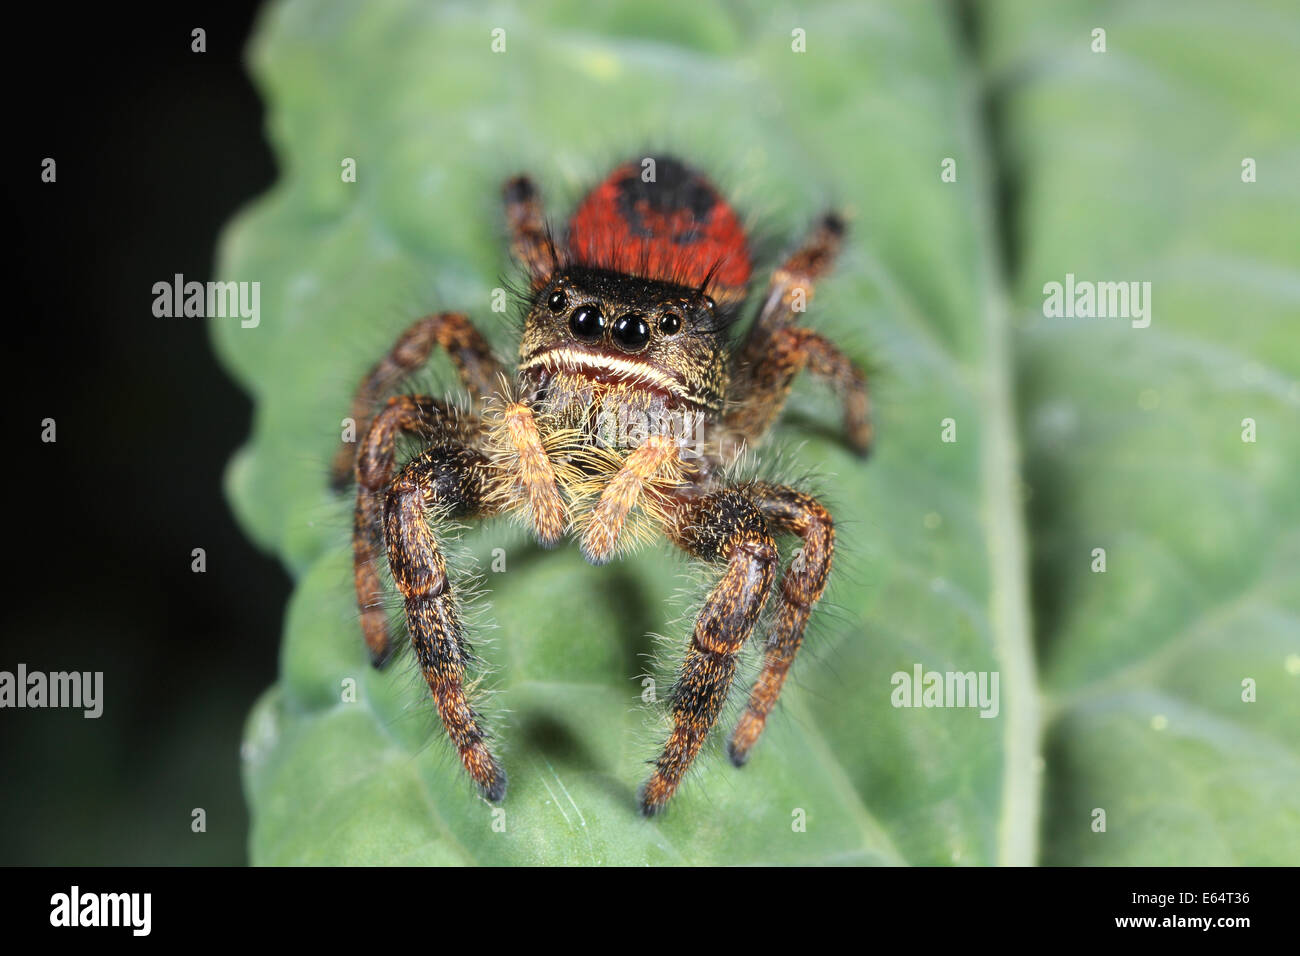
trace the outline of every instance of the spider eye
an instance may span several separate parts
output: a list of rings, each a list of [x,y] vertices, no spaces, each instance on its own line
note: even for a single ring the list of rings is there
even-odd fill
[[[659,323],[659,330],[665,335],[670,336],[674,335],[681,329],[681,317],[676,313],[668,312],[661,317]]]
[[[604,315],[598,306],[589,305],[579,307],[570,318],[569,326],[574,336],[581,339],[593,340],[602,337],[606,323]]]
[[[560,313],[565,309],[568,303],[568,298],[563,289],[556,289],[549,297],[547,301],[548,307],[552,313]]]
[[[650,337],[650,327],[640,314],[630,312],[622,315],[615,321],[612,330],[612,336],[616,344],[626,351],[636,351],[645,346]]]

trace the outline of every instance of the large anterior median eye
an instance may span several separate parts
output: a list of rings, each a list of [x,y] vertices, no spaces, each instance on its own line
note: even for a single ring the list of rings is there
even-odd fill
[[[643,317],[637,313],[630,312],[622,315],[614,322],[612,329],[612,337],[615,343],[626,351],[635,351],[645,346],[650,337],[650,327]]]
[[[603,335],[606,322],[603,314],[599,307],[594,305],[584,305],[575,310],[570,319],[570,329],[577,338],[591,340],[599,338]]]

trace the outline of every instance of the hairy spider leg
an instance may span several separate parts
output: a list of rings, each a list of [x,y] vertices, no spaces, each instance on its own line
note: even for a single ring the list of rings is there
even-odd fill
[[[403,599],[407,627],[416,657],[445,729],[464,766],[485,798],[496,803],[505,796],[507,782],[504,770],[488,748],[481,718],[469,703],[464,684],[465,668],[471,656],[464,637],[464,627],[433,524],[446,518],[482,516],[492,469],[484,453],[454,439],[443,439],[411,460],[390,486],[384,501],[384,528],[390,570]]]
[[[477,406],[491,393],[502,370],[486,340],[463,313],[445,312],[421,318],[404,331],[390,350],[364,377],[354,396],[350,413],[359,437],[368,430],[376,405],[408,376],[427,362],[435,347],[441,347],[448,353],[464,386]],[[343,491],[352,475],[357,448],[345,440],[336,452],[331,469],[331,485],[337,491]]]
[[[353,557],[354,581],[363,635],[373,666],[382,667],[392,654],[387,614],[383,605],[383,586],[377,562],[383,543],[382,511],[384,498],[393,475],[397,436],[402,435],[418,436],[426,441],[451,440],[472,443],[482,424],[476,416],[463,414],[443,402],[425,395],[405,395],[392,397],[377,415],[360,442],[355,464],[356,492],[353,526]]]
[[[512,256],[527,268],[534,289],[543,284],[558,265],[558,256],[545,220],[542,202],[535,184],[526,176],[518,176],[507,181],[503,189],[506,222]]]
[[[671,520],[670,533],[675,542],[694,557],[725,564],[722,575],[707,597],[696,623],[672,693],[673,730],[640,793],[642,812],[648,816],[659,812],[674,794],[721,712],[733,679],[739,651],[752,632],[771,589],[778,556],[775,542],[758,507],[741,489],[725,489],[693,499],[683,499]]]
[[[779,417],[796,376],[805,369],[829,382],[842,399],[844,428],[853,449],[865,457],[870,451],[874,435],[866,376],[828,339],[797,324],[798,316],[812,298],[816,280],[829,271],[841,245],[845,227],[840,217],[830,213],[822,219],[809,238],[775,270],[736,365],[738,390],[744,397],[728,414],[726,424],[739,440],[752,445],[763,437]]]
[[[651,435],[628,455],[619,470],[603,489],[599,499],[585,520],[586,524],[581,541],[581,551],[586,560],[595,565],[607,563],[615,551],[628,519],[649,488],[676,466],[680,467],[679,449],[675,440],[668,436]],[[680,475],[668,475],[673,484]]]
[[[787,486],[758,481],[747,489],[773,530],[797,535],[802,545],[782,575],[775,613],[765,643],[764,663],[728,744],[729,757],[736,766],[742,766],[762,733],[769,715],[776,704],[789,670],[800,647],[811,611],[823,594],[833,559],[835,534],[832,516],[815,497]]]

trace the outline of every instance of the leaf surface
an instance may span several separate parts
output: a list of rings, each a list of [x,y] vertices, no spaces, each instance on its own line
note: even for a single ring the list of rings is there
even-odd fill
[[[261,282],[261,325],[213,320],[217,350],[258,402],[253,435],[228,470],[229,498],[250,535],[283,558],[298,580],[286,620],[280,679],[250,715],[244,750],[254,863],[768,863],[1295,862],[1300,848],[1297,775],[1297,505],[1286,466],[1297,461],[1296,249],[1296,147],[1278,118],[1296,92],[1238,83],[1258,56],[1279,77],[1295,21],[1261,4],[1229,23],[1199,4],[1173,37],[1145,4],[1109,14],[1111,52],[1091,55],[1087,7],[1057,17],[1026,2],[983,6],[978,57],[948,7],[925,4],[824,4],[792,16],[761,4],[439,6],[387,0],[367,5],[294,1],[269,8],[250,54],[284,175],[275,189],[238,217],[222,241],[222,276]],[[821,285],[807,321],[873,369],[880,451],[864,466],[837,441],[834,397],[802,382],[765,458],[811,475],[838,520],[837,569],[779,709],[749,765],[735,771],[717,746],[735,713],[725,719],[665,817],[640,820],[633,795],[664,735],[664,704],[643,701],[646,674],[665,692],[703,580],[664,546],[597,570],[570,547],[541,553],[511,524],[475,525],[459,539],[460,562],[483,571],[474,642],[490,665],[488,714],[511,781],[502,817],[476,797],[443,739],[420,677],[407,662],[373,673],[360,641],[350,577],[349,504],[328,494],[325,473],[354,384],[412,318],[438,308],[467,310],[504,356],[513,354],[512,320],[491,310],[492,293],[507,275],[498,185],[522,169],[538,178],[556,221],[615,161],[666,148],[712,170],[778,253],[831,203],[849,211],[854,234],[836,274]],[[1042,318],[1042,285],[1070,273],[1106,280],[1149,279],[1156,287],[1152,327]],[[923,670],[999,673],[999,712],[893,707],[891,677]],[[1240,155],[1257,155],[1268,181],[1240,183]],[[986,82],[998,94],[996,127],[976,94]],[[1241,443],[1239,420],[1260,422],[1259,442]],[[1092,547],[1107,547],[1108,572],[1091,573]],[[940,182],[942,158],[957,159],[957,183]],[[1240,701],[1244,677],[1258,681],[1258,701]],[[430,380],[449,387],[448,364],[435,360]],[[1107,832],[1092,832],[1095,807],[1108,810]],[[791,51],[793,29],[805,30],[807,53]],[[1017,186],[1004,206],[996,187],[1009,177]],[[356,160],[357,182],[339,176],[346,157]],[[506,52],[492,53],[492,30],[504,30]],[[939,440],[951,417],[958,441]]]

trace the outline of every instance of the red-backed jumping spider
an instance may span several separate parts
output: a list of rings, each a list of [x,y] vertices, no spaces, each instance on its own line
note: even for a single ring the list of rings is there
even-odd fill
[[[603,564],[636,536],[653,532],[722,569],[697,618],[671,698],[674,727],[640,795],[642,812],[653,815],[671,798],[722,710],[741,650],[771,594],[775,603],[762,668],[727,747],[733,763],[742,766],[762,732],[826,583],[835,542],[832,517],[815,498],[793,487],[757,480],[733,484],[727,467],[765,435],[780,414],[795,376],[804,368],[832,383],[843,402],[844,424],[851,446],[865,455],[872,437],[865,377],[829,340],[797,324],[797,314],[838,252],[845,226],[837,215],[825,215],[802,246],[775,270],[749,331],[734,345],[728,332],[747,297],[752,268],[748,238],[735,212],[701,174],[670,157],[628,163],[619,167],[580,202],[561,246],[552,240],[534,184],[522,176],[506,183],[504,195],[512,252],[528,271],[527,314],[513,381],[463,313],[439,313],[416,322],[363,380],[352,407],[362,441],[341,447],[334,469],[336,486],[357,480],[354,532],[355,583],[365,641],[377,667],[387,661],[391,644],[376,558],[384,553],[404,604],[406,628],[441,719],[465,767],[487,800],[500,801],[506,792],[506,775],[485,742],[486,730],[466,696],[464,630],[439,541],[440,522],[517,512],[545,547],[572,533],[590,563]],[[424,364],[436,346],[447,350],[475,404],[468,412],[426,395],[402,395],[379,405],[406,375]],[[778,532],[799,537],[800,553],[779,578]],[[397,470],[395,441],[399,434],[415,435],[423,449]],[[683,420],[703,422],[703,441],[688,450],[682,436],[702,433]],[[650,423],[637,429],[607,427],[613,421]]]

